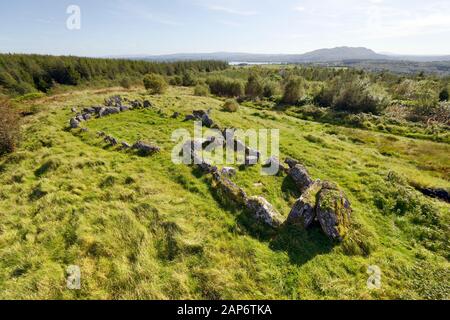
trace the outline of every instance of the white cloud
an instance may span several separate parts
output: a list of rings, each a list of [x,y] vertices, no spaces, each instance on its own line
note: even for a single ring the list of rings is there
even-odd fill
[[[306,10],[305,7],[301,6],[297,6],[293,9],[296,11],[300,12],[304,12]]]
[[[224,12],[230,14],[236,15],[247,16],[257,15],[259,13],[255,11],[250,11],[238,10],[233,8],[215,5],[210,5],[212,6],[208,6],[208,9],[212,11],[217,11]]]

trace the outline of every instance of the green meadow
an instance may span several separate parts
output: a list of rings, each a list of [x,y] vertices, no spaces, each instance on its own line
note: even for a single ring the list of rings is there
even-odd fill
[[[450,204],[420,194],[412,186],[450,189],[450,145],[446,143],[301,119],[281,110],[256,108],[251,104],[243,104],[236,113],[222,111],[223,99],[211,96],[195,97],[192,88],[171,86],[165,94],[151,96],[141,87],[78,90],[16,102],[18,108],[35,111],[23,120],[21,144],[15,152],[0,159],[0,299],[450,299],[449,246]],[[286,226],[277,233],[256,222],[240,209],[225,203],[211,190],[211,176],[200,173],[195,167],[171,163],[171,153],[175,143],[171,138],[173,130],[184,128],[192,132],[194,122],[183,122],[184,116],[197,109],[210,109],[212,118],[222,127],[280,129],[280,158],[291,157],[299,160],[306,166],[313,178],[334,181],[345,191],[353,207],[351,232],[341,244],[332,242],[317,228],[303,230]],[[285,218],[299,195],[289,177],[282,175],[273,177],[260,175],[261,166],[239,169],[233,180],[249,194],[264,196]],[[117,94],[130,99],[149,99],[154,107],[147,109],[137,109],[82,123],[89,131],[69,130],[68,121],[73,114],[70,109],[102,104],[105,98]],[[160,146],[161,152],[150,157],[142,157],[132,152],[109,146],[95,134],[101,130],[123,141],[145,140]],[[78,265],[81,271],[81,290],[71,290],[66,287],[68,265]],[[371,291],[367,286],[368,268],[374,264],[382,270],[381,289]],[[171,118],[174,111],[182,115],[178,118]]]

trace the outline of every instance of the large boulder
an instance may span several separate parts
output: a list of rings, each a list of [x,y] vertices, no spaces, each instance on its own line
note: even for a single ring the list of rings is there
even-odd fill
[[[287,220],[289,224],[297,225],[306,228],[310,227],[313,222],[317,220],[316,213],[317,201],[317,197],[322,188],[322,182],[319,180],[317,180],[308,188],[296,202],[292,208]]]
[[[343,192],[333,185],[324,185],[318,195],[316,214],[324,233],[330,238],[337,241],[342,241],[349,230],[352,209],[350,203]]]
[[[305,192],[310,186],[313,182],[307,170],[304,166],[300,164],[297,164],[293,166],[288,170],[288,173],[291,177],[295,183],[300,192],[301,193]]]
[[[206,127],[211,128],[214,124],[214,122],[208,114],[204,114],[201,118],[202,124]]]
[[[283,222],[283,218],[264,197],[256,196],[254,197],[250,197],[247,201],[246,206],[249,211],[254,215],[256,219],[274,228],[280,227]]]
[[[237,172],[235,168],[231,167],[223,167],[220,172],[221,172],[222,175],[231,177],[236,176]]]
[[[247,196],[244,190],[238,186],[230,180],[222,175],[218,172],[213,172],[213,187],[217,192],[219,196],[227,202],[231,202],[238,205],[245,206],[247,202]]]

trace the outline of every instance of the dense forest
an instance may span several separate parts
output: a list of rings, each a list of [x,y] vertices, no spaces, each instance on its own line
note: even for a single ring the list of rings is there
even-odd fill
[[[195,61],[163,63],[114,59],[100,59],[66,56],[62,57],[35,55],[11,54],[0,54],[0,93],[15,95],[21,95],[38,91],[47,92],[56,85],[75,85],[94,80],[106,80],[133,81],[137,79],[141,80],[144,75],[150,73],[157,73],[165,76],[182,75],[187,71],[206,72],[222,70],[228,67],[227,63],[216,61]]]

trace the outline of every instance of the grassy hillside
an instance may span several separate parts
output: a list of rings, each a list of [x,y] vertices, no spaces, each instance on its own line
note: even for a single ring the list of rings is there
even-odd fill
[[[221,112],[223,101],[216,98],[194,96],[192,88],[171,87],[165,95],[148,96],[141,88],[76,91],[19,104],[21,108],[40,110],[36,115],[25,118],[22,144],[14,154],[0,158],[0,298],[91,299],[325,299],[450,298],[449,249],[449,204],[426,197],[414,190],[410,185],[450,188],[450,144],[429,141],[302,120],[280,112],[243,107],[236,113]],[[193,123],[171,118],[174,111],[187,114],[193,110],[213,108],[212,116],[222,127],[259,128],[279,128],[281,137],[281,157],[290,156],[302,161],[314,178],[326,179],[336,182],[347,194],[354,210],[352,232],[342,244],[334,244],[317,229],[305,231],[285,227],[277,235],[255,223],[240,210],[223,204],[210,188],[210,178],[187,166],[172,164],[170,154],[174,143],[170,140],[172,131],[179,128],[193,129]],[[251,195],[262,195],[286,217],[298,196],[289,177],[261,177],[258,166],[239,171],[234,180]],[[89,131],[67,129],[72,107],[97,105],[114,93],[133,99],[149,99],[156,108],[144,110],[134,110],[85,123]],[[142,157],[106,145],[96,134],[99,129],[131,144],[138,139],[152,141],[163,149],[153,157]],[[66,266],[80,265],[82,274],[80,291],[67,290],[66,285]],[[369,265],[378,265],[382,272],[382,288],[373,292],[366,287]]]

